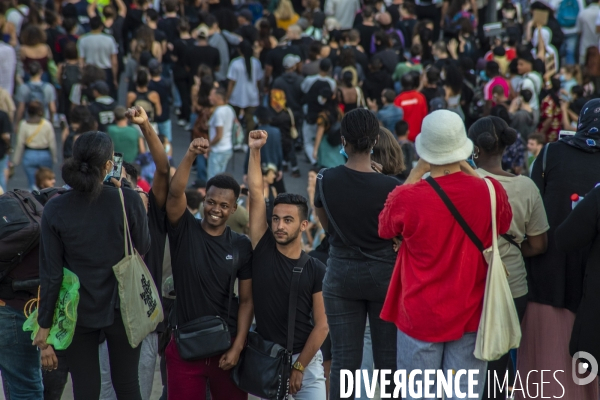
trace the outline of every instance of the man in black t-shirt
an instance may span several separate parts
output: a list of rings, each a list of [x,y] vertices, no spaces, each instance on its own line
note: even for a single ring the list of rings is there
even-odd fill
[[[240,186],[231,176],[223,174],[216,175],[207,182],[202,221],[197,220],[187,208],[185,191],[193,163],[197,156],[208,154],[209,141],[200,137],[191,143],[171,182],[166,209],[169,222],[169,236],[171,260],[176,297],[176,324],[181,325],[201,317],[218,316],[226,320],[232,336],[232,347],[223,354],[195,361],[186,361],[181,358],[176,344],[172,339],[165,352],[167,360],[168,397],[175,399],[205,399],[207,383],[213,400],[247,400],[247,395],[234,385],[229,370],[237,364],[253,319],[252,280],[252,251],[251,244],[247,237],[233,232],[226,224],[229,217],[236,212]],[[230,283],[238,277],[239,302],[230,291]],[[239,257],[234,257],[236,248]]]
[[[220,70],[220,55],[218,50],[208,44],[209,29],[203,25],[196,30],[198,36],[196,45],[188,48],[185,55],[184,63],[188,72],[192,76],[197,75],[199,64],[205,64],[210,67],[213,72]],[[223,68],[227,68],[229,66],[223,66]]]
[[[117,102],[109,95],[110,91],[109,85],[104,81],[99,80],[93,83],[91,87],[94,98],[94,100],[88,107],[91,114],[98,124],[98,131],[107,132],[108,125],[113,124],[115,120],[114,110],[117,106]]]
[[[267,142],[267,131],[258,130],[249,132],[249,159],[248,172],[250,227],[249,235],[254,250],[253,259],[253,287],[256,324],[256,332],[265,339],[286,347],[287,343],[290,287],[294,269],[302,255],[302,233],[307,229],[308,223],[307,218],[308,208],[306,199],[299,195],[281,194],[275,199],[270,230],[266,218],[266,205],[264,200],[260,150]],[[326,393],[323,360],[320,348],[329,332],[322,293],[322,283],[325,272],[325,266],[315,258],[310,257],[301,274],[299,283],[293,345],[293,366],[290,379],[290,393],[297,400],[326,400]],[[311,315],[314,319],[314,325],[311,320]]]

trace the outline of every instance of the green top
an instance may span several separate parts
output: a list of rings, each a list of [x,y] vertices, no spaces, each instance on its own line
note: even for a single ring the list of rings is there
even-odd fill
[[[408,62],[402,62],[397,64],[395,71],[392,77],[393,81],[399,81],[403,75],[409,72],[414,71],[421,73],[423,68],[421,64],[418,64],[414,65]]]
[[[114,146],[114,151],[123,154],[123,160],[129,163],[133,163],[139,153],[139,140],[140,134],[138,130],[131,126],[120,127],[116,125],[110,125],[108,128],[108,134],[112,139]]]

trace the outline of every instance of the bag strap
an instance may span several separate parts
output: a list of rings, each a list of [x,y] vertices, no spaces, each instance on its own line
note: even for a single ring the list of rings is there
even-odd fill
[[[547,156],[548,150],[550,143],[547,143],[544,147],[543,153],[542,164],[542,178],[545,178],[545,174],[547,163]]]
[[[357,246],[352,245],[343,233],[336,223],[331,214],[326,201],[323,189],[323,175],[327,168],[322,168],[319,172],[317,176],[317,190],[319,191],[320,197],[322,203],[328,219],[328,223],[332,226],[344,244],[345,246],[358,252],[367,258],[372,259],[378,261],[386,262],[390,263],[390,260],[374,256],[364,252]]]
[[[288,320],[287,349],[290,354],[293,354],[293,349],[295,326],[295,320],[296,316],[299,287],[299,281],[304,268],[311,257],[303,251],[296,265],[293,269],[290,292],[288,314]]]
[[[491,205],[491,210],[492,216],[491,214],[492,224],[492,248],[497,251],[498,247],[498,236],[497,232],[496,209],[496,192],[494,187],[492,183],[489,179],[484,179],[488,187],[490,197]]]
[[[126,257],[134,253],[133,244],[130,233],[130,229],[129,229],[125,206],[123,193],[121,188],[118,188],[119,192],[122,208],[124,220],[124,232],[123,230],[124,237],[125,257]]]
[[[28,139],[25,140],[25,144],[28,145],[38,136],[42,129],[44,120],[42,119],[38,125],[36,129],[33,134],[26,138]]]
[[[448,209],[454,217],[464,231],[470,239],[481,252],[483,252],[485,248],[482,242],[472,230],[456,208],[450,199],[437,182],[430,176],[426,178],[427,183],[429,183],[439,196],[445,204]]]
[[[516,247],[521,251],[522,251],[520,246],[514,239],[511,235],[507,234],[501,234],[503,235],[499,235],[512,245]]]
[[[287,111],[290,117],[291,121],[291,127],[294,128],[295,128],[295,119],[293,113],[290,109],[291,108],[286,108]]]

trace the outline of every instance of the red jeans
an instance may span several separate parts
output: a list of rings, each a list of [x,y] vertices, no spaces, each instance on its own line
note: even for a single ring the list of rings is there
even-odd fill
[[[206,400],[207,382],[209,385],[212,400],[248,400],[248,394],[239,389],[234,383],[231,377],[231,371],[225,371],[219,368],[219,362],[221,355],[216,356],[206,359],[194,361],[184,361],[179,355],[177,347],[173,337],[165,350],[167,374],[168,400]]]

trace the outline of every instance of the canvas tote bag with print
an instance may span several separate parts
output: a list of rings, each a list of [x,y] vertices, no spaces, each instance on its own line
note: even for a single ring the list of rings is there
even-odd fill
[[[125,257],[112,268],[118,282],[118,289],[120,300],[120,308],[122,317],[129,343],[134,348],[138,346],[148,334],[154,331],[159,323],[163,320],[163,312],[158,290],[147,267],[133,245],[127,218],[122,190],[118,189],[123,210],[124,224],[124,237]]]
[[[496,194],[494,186],[489,180],[485,179],[489,190],[491,199],[492,229],[493,240],[492,247],[484,250],[483,254],[488,264],[488,268],[483,307],[476,340],[474,355],[477,359],[488,361],[498,360],[512,349],[519,347],[521,336],[520,323],[507,278],[508,273],[503,263],[499,252],[496,222]]]

